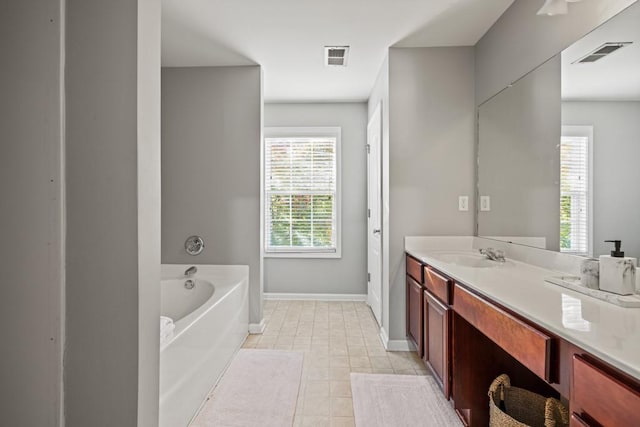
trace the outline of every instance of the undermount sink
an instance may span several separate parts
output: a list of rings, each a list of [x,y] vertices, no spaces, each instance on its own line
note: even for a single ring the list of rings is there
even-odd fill
[[[485,256],[473,253],[445,252],[447,253],[433,253],[429,255],[435,259],[443,262],[455,265],[474,268],[488,268],[497,267],[504,264],[503,262],[494,261],[487,258]]]

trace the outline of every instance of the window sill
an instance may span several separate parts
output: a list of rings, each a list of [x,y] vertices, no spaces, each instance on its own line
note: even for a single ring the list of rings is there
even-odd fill
[[[314,259],[312,258],[321,259],[337,259],[341,258],[341,251],[337,250],[336,252],[264,252],[264,258],[297,258]]]

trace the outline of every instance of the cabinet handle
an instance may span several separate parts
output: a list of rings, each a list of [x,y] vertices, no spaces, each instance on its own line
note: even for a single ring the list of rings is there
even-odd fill
[[[381,229],[373,229],[373,234],[379,234],[381,233]]]

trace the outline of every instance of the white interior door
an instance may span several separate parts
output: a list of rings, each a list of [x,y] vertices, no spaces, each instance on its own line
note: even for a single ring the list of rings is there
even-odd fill
[[[382,262],[381,195],[381,157],[382,125],[381,105],[379,102],[368,124],[367,135],[367,144],[368,202],[368,296],[367,300],[379,325],[381,325],[382,297]]]

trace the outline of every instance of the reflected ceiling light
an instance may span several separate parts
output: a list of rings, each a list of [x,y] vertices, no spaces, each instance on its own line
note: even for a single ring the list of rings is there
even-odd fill
[[[568,4],[566,0],[545,0],[544,4],[537,13],[537,15],[546,15],[551,16],[564,14],[568,14]]]

